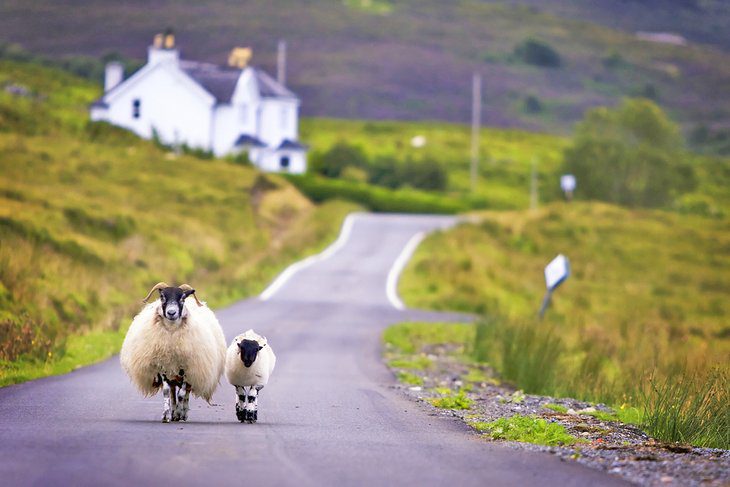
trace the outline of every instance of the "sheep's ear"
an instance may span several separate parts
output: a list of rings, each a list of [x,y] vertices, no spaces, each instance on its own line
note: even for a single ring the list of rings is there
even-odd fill
[[[259,351],[263,349],[264,348],[263,344],[262,346],[259,346],[258,349]]]
[[[185,299],[190,296],[190,295],[195,293],[195,289],[187,289],[183,291],[183,299]]]

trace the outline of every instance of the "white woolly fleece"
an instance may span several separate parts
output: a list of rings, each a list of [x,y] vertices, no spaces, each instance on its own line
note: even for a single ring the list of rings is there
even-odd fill
[[[190,384],[194,395],[209,401],[218,385],[224,369],[226,351],[224,334],[216,317],[208,307],[185,303],[187,314],[180,325],[167,325],[159,315],[157,310],[161,304],[159,299],[145,306],[134,319],[124,340],[120,354],[120,361],[123,368],[140,392],[147,396],[153,395],[161,388],[152,384],[158,374],[164,374],[171,378],[177,376],[180,369],[185,371],[185,381]]]
[[[275,366],[276,361],[276,357],[266,338],[256,333],[252,330],[249,330],[244,333],[235,337],[227,351],[225,369],[227,379],[232,385],[244,387],[253,386],[265,386],[268,382],[270,376]],[[238,344],[244,339],[257,341],[260,346],[267,345],[258,352],[256,359],[250,367],[245,367],[240,357],[240,351]]]

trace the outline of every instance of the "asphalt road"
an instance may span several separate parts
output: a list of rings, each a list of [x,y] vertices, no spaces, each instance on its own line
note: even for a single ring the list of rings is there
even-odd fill
[[[192,399],[188,423],[160,424],[162,397],[141,398],[121,370],[117,358],[64,375],[0,389],[0,485],[257,485],[455,485],[622,485],[621,480],[545,454],[527,453],[481,440],[458,421],[433,415],[392,388],[394,379],[379,358],[379,335],[386,325],[411,319],[440,320],[444,315],[395,309],[386,295],[385,284],[390,267],[414,234],[454,223],[447,217],[361,215],[355,218],[348,238],[337,251],[294,274],[265,301],[256,297],[217,312],[228,339],[251,327],[267,336],[278,357],[276,370],[259,399],[259,423],[251,425],[238,423],[234,410],[234,389],[223,380],[210,406],[200,399]]]

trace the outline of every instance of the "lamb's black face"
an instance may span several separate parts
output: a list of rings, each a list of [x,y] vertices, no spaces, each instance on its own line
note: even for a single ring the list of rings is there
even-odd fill
[[[194,290],[183,290],[177,287],[168,287],[159,290],[161,303],[161,315],[168,320],[175,322],[183,318],[184,302],[187,297],[195,292]]]
[[[238,345],[240,352],[240,357],[243,362],[245,367],[250,367],[256,359],[258,352],[264,347],[260,346],[257,341],[244,339]]]

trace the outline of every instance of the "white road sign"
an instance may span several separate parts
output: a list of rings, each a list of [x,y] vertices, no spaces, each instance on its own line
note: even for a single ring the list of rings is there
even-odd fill
[[[544,271],[547,289],[551,291],[561,284],[570,274],[570,267],[568,258],[561,254],[556,257],[546,266]]]
[[[576,186],[576,179],[574,175],[570,174],[566,174],[561,176],[560,181],[561,189],[567,193],[571,193],[575,190]]]

